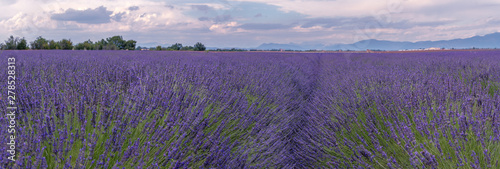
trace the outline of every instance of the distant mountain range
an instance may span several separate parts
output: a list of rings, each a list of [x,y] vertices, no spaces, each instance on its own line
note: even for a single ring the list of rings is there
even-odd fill
[[[207,46],[207,49],[213,50],[218,49],[229,49],[234,48],[251,50],[249,49],[268,50],[278,49],[289,50],[368,50],[366,49],[375,50],[404,50],[434,48],[444,48],[449,49],[453,48],[457,49],[476,48],[500,48],[500,32],[489,34],[482,36],[478,36],[462,39],[443,40],[435,41],[420,41],[416,42],[398,41],[377,40],[375,39],[364,40],[350,44],[340,44],[330,45],[318,44],[304,43],[300,44],[296,43],[283,44],[275,43],[264,43],[254,48],[223,47],[213,47]],[[159,45],[166,48],[172,44],[162,44],[153,42],[151,43],[138,43],[137,46],[148,47],[155,47]]]
[[[173,44],[159,43],[154,42],[150,42],[148,43],[137,43],[136,46],[137,47],[152,48],[156,48],[157,46],[161,46],[165,48],[170,46]],[[209,50],[224,49],[238,48],[236,49],[247,49],[245,48],[229,47],[225,47],[221,48],[217,47],[211,47],[207,46],[205,47]],[[194,46],[192,45],[187,45],[190,46]]]
[[[415,49],[438,48],[444,48],[448,49],[453,48],[457,49],[472,48],[500,48],[500,32],[489,34],[482,36],[476,36],[468,38],[462,39],[443,40],[437,41],[429,41],[407,42],[379,40],[371,39],[367,40],[363,40],[352,44],[338,44],[332,45],[310,44],[297,44],[293,43],[287,44],[269,43],[265,43],[260,45],[255,49],[268,50],[274,49],[293,50],[308,50],[312,49],[321,50],[368,50],[366,49],[375,50],[398,50]]]

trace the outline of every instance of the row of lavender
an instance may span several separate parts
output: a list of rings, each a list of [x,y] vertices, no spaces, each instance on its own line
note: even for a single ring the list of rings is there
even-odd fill
[[[17,58],[17,90],[19,106],[16,162],[1,158],[2,167],[7,168],[124,168],[355,168],[359,167],[376,168],[446,167],[495,168],[500,157],[499,121],[500,52],[449,52],[393,54],[291,53],[230,53],[118,51],[10,51],[0,54],[2,64],[9,55]],[[0,144],[4,145],[8,142],[6,127],[0,129]],[[6,79],[1,79],[2,93],[6,93]],[[7,158],[6,145],[0,147],[2,156]],[[6,77],[6,67],[0,67],[2,77]],[[3,125],[9,123],[5,117],[0,117]],[[3,98],[1,107],[7,107]]]
[[[317,104],[322,112],[327,112],[333,120],[322,129],[330,134],[324,144],[327,148],[327,154],[333,155],[332,165],[340,168],[361,166],[368,168],[498,168],[500,156],[500,90],[500,51],[471,52],[409,53],[401,54],[359,54],[346,60],[332,59],[324,63],[336,68],[327,68],[322,78],[322,94],[317,96]]]

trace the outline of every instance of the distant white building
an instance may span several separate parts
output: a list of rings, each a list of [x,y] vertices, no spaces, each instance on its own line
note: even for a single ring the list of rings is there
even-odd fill
[[[441,48],[433,47],[429,47],[431,48],[427,48],[424,50],[441,50]]]

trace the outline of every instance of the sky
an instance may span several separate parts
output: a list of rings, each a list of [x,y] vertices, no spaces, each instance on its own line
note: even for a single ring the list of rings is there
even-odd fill
[[[125,40],[132,39],[138,41],[138,45],[153,44],[168,44],[181,43],[185,45],[193,45],[198,41],[209,47],[230,47],[253,48],[263,43],[302,44],[320,44],[329,45],[342,43],[347,44],[368,39],[399,41],[408,41],[445,40],[483,35],[500,31],[500,1],[496,0],[321,0],[156,0],[102,0],[98,1],[82,0],[0,0],[0,42],[5,41],[10,35],[25,37],[29,42],[40,36],[49,39],[60,40],[64,38],[70,39],[75,43],[90,40],[94,41],[120,34]]]

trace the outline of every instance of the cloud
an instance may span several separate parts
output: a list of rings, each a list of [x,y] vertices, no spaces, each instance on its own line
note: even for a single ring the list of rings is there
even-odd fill
[[[487,19],[487,24],[498,25],[500,25],[500,18],[496,18],[492,19],[491,18]]]
[[[341,25],[343,21],[343,19],[335,18],[316,18],[312,19],[307,19],[303,25],[300,27],[304,28],[308,28],[316,26],[320,26],[328,28],[339,25]]]
[[[3,6],[4,5],[10,5],[18,3],[17,2],[17,0],[0,0],[0,4]]]
[[[211,25],[209,29],[211,31],[218,33],[226,34],[232,32],[237,31],[237,25],[239,25],[235,22],[229,22],[231,23],[215,24]]]
[[[119,22],[123,19],[121,18],[127,13],[123,12],[119,12],[121,13],[118,13],[112,16],[111,19],[115,20],[115,21]]]
[[[338,17],[336,18],[317,18],[305,19],[303,25],[302,23],[301,28],[308,28],[315,27],[319,26],[325,28],[330,28],[334,27],[338,29],[371,29],[384,28],[403,29],[407,29],[420,26],[422,27],[429,26],[438,26],[448,24],[454,21],[449,20],[441,21],[424,21],[420,22],[407,20],[402,20],[398,21],[390,20],[378,19],[374,17]]]
[[[227,14],[223,14],[225,15],[219,15],[215,17],[211,18],[209,17],[199,17],[198,20],[201,21],[211,21],[217,23],[221,23],[230,21],[232,19],[231,15]]]
[[[57,29],[57,25],[56,21],[51,20],[48,15],[36,15],[28,13],[21,12],[8,19],[2,20],[0,22],[0,36],[2,35],[6,36],[7,35],[13,35],[21,37],[25,37],[28,39],[32,39],[38,36],[43,35],[48,31],[52,30]]]
[[[215,46],[233,45],[242,47],[271,42],[283,43],[294,42],[300,43],[305,41],[327,43],[351,43],[369,38],[384,40],[401,40],[406,41],[452,39],[500,31],[500,19],[498,15],[499,0],[468,1],[464,0],[443,0],[438,2],[429,0],[388,0],[383,2],[363,0],[220,0],[213,1],[193,0],[135,0],[126,0],[120,3],[113,1],[57,0],[0,0],[0,38],[13,34],[31,40],[41,35],[53,39],[69,38],[79,42],[90,38],[94,40],[117,34],[128,36],[140,42],[181,43],[193,43],[198,41]]]
[[[132,6],[128,8],[130,11],[134,11],[139,10],[139,6]]]
[[[217,23],[224,22],[228,21],[232,19],[231,15],[227,14],[223,15],[219,15],[214,18],[214,21]]]
[[[70,8],[63,13],[55,14],[51,15],[51,19],[59,21],[74,21],[78,23],[92,24],[96,24],[109,23],[111,19],[110,15],[114,12],[108,11],[105,6],[100,6],[100,7],[93,9],[77,10]]]
[[[191,8],[197,10],[205,12],[207,12],[211,10],[213,10],[213,8],[207,5],[191,5]]]
[[[172,9],[176,8],[172,5],[167,4],[163,6],[167,7],[166,8]]]
[[[295,12],[312,17],[325,17],[344,16],[344,17],[351,16],[349,17],[358,16],[365,16],[369,15],[371,11],[383,10],[388,5],[384,2],[363,0],[322,0],[276,0],[272,1],[266,0],[237,0],[241,1],[257,3],[262,3],[274,6],[276,6],[278,10],[288,13],[289,12]],[[396,0],[388,0],[390,1],[394,1],[401,2]]]
[[[201,21],[208,21],[213,20],[211,18],[207,17],[199,17],[198,20]]]
[[[243,24],[237,27],[240,28],[248,30],[268,30],[283,29],[287,29],[293,27],[292,25],[277,24],[261,23],[246,23],[248,24]]]

